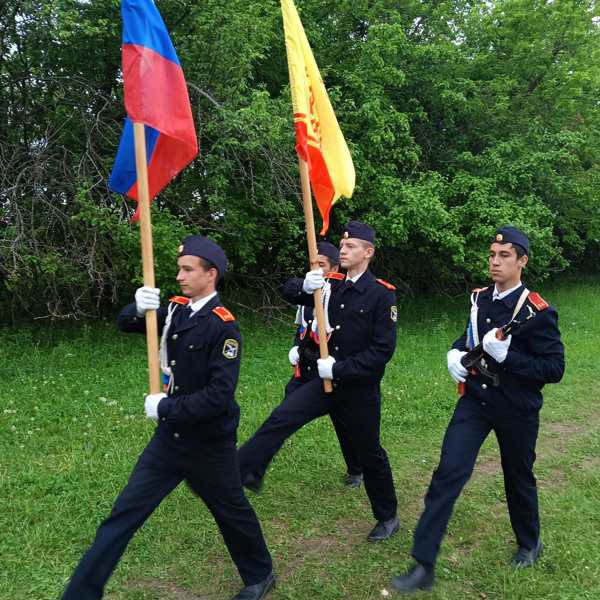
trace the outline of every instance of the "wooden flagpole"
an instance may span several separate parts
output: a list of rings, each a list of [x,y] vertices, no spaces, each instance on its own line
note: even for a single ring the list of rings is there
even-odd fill
[[[151,215],[148,181],[145,129],[144,124],[135,122],[134,127],[134,134],[137,180],[138,188],[138,203],[140,210],[140,228],[142,257],[143,281],[145,286],[155,287]],[[157,315],[155,310],[150,310],[145,312],[149,381],[149,394],[156,394],[161,392],[161,383],[159,358]]]
[[[299,167],[301,183],[308,248],[310,264],[312,270],[318,268],[317,259],[318,252],[316,239],[314,219],[308,166],[307,162],[299,158]],[[323,304],[322,299],[322,290],[319,289],[314,292],[315,315],[317,319],[320,355],[322,359],[329,357]],[[332,383],[330,379],[324,379],[323,382],[325,392],[330,394],[333,390]]]

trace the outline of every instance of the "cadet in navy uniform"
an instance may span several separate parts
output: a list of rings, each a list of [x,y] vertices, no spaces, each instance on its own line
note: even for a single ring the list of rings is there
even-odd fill
[[[94,542],[77,567],[63,596],[63,600],[95,600],[102,597],[105,585],[131,538],[165,497],[184,480],[193,492],[201,498],[213,515],[245,586],[233,600],[260,600],[275,585],[271,559],[255,513],[244,494],[240,479],[236,445],[236,432],[239,420],[239,408],[234,397],[240,368],[241,339],[238,325],[229,311],[222,306],[215,289],[218,280],[226,270],[227,260],[223,250],[208,238],[190,235],[179,249],[177,282],[187,298],[175,297],[167,308],[159,308],[159,290],[145,286],[136,291],[136,302],[125,307],[118,317],[118,328],[126,332],[145,332],[144,311],[157,308],[159,326],[162,330],[161,347],[161,365],[169,377],[167,393],[147,395],[145,401],[146,416],[159,422],[154,435],[140,456],[127,484],[117,499],[109,516],[98,528]]]
[[[331,334],[328,341],[330,357],[317,360],[320,379],[313,379],[286,397],[259,429],[239,450],[242,481],[255,487],[260,483],[270,462],[288,437],[313,419],[331,413],[338,415],[347,428],[363,472],[365,488],[377,523],[368,536],[369,541],[385,540],[398,531],[397,502],[392,475],[387,455],[380,442],[380,384],[387,362],[392,358],[396,342],[396,300],[392,285],[374,278],[368,268],[374,253],[375,233],[370,226],[353,220],[348,225],[341,240],[340,261],[347,274],[344,285],[332,287],[327,310]],[[308,272],[305,279],[292,279],[284,285],[285,296],[290,302],[307,306],[314,305],[312,292],[324,286],[325,280],[321,268]],[[325,394],[322,379],[333,379],[333,393]]]
[[[394,578],[392,586],[405,594],[432,587],[434,576],[434,568],[440,545],[457,498],[472,472],[481,445],[492,429],[498,440],[510,519],[516,538],[518,549],[512,560],[514,567],[526,567],[534,564],[542,552],[536,483],[533,468],[544,384],[560,382],[564,371],[564,350],[557,323],[557,312],[536,293],[530,293],[521,282],[522,270],[528,262],[529,240],[525,234],[511,225],[499,228],[492,241],[489,254],[489,269],[494,286],[474,290],[471,299],[471,310],[466,332],[453,345],[448,354],[448,371],[463,391],[444,437],[439,466],[434,472],[425,500],[425,507],[415,531],[412,555],[416,562],[405,575]],[[479,371],[469,374],[460,361],[466,352],[481,341],[485,352],[483,368],[498,379],[495,386],[492,377]],[[498,329],[513,319],[522,323],[520,328],[503,340],[497,338]]]
[[[313,317],[313,307],[298,305],[296,322],[298,326],[295,338],[295,344],[289,351],[289,361],[295,369],[294,374],[286,386],[285,391],[285,398],[308,381],[318,377],[317,361],[320,355],[319,346],[316,340],[316,322]],[[339,414],[332,412],[330,415],[346,465],[346,474],[344,478],[344,483],[347,488],[353,488],[360,487],[363,477],[359,459],[353,446],[346,427]],[[339,272],[339,250],[331,243],[323,241],[317,244],[317,264],[325,273],[326,284],[330,289],[339,286],[345,279],[345,275]],[[285,284],[281,290],[285,297]]]

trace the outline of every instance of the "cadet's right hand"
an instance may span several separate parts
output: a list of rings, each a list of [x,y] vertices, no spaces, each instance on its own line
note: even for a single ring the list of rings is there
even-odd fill
[[[139,317],[144,316],[145,312],[149,310],[157,310],[160,306],[160,289],[147,286],[142,286],[136,291],[135,296],[136,310]]]
[[[312,270],[306,273],[302,288],[305,293],[312,294],[317,290],[323,287],[325,282],[323,271],[320,267],[319,269]]]
[[[456,349],[451,349],[447,355],[447,364],[449,373],[456,383],[464,383],[468,374],[468,370],[461,364],[461,358],[467,353]]]
[[[298,364],[299,360],[299,346],[295,346],[290,349],[288,356],[290,364],[295,367]]]

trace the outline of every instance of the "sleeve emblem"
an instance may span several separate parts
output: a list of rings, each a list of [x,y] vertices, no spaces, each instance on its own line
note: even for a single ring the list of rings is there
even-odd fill
[[[224,357],[230,360],[233,360],[237,358],[239,349],[239,342],[235,339],[229,339],[225,340],[223,347],[222,353]]]
[[[390,313],[390,317],[393,322],[397,322],[397,306],[393,305],[395,306],[391,306]]]

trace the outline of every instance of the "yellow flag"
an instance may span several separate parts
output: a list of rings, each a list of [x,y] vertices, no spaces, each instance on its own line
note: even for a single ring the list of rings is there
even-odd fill
[[[351,198],[355,184],[355,171],[350,153],[332,107],[297,11],[292,0],[281,0],[296,135],[296,149],[301,159],[308,163],[311,185],[323,222],[322,236],[329,228],[329,215],[332,205],[342,196]]]

